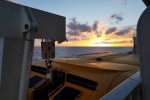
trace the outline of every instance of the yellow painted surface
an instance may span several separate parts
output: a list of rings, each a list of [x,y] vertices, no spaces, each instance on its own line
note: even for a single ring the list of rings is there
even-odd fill
[[[46,78],[46,76],[42,74],[35,72],[31,71],[30,74],[31,75],[40,76],[38,77]]]
[[[97,100],[108,92],[112,89],[114,88],[126,79],[133,74],[138,71],[138,60],[136,56],[135,55],[123,54],[103,53],[105,54],[83,55],[71,58],[58,58],[53,60],[52,67],[53,70],[57,70],[65,72],[67,75],[68,73],[74,75],[87,79],[94,81],[98,83],[98,85],[95,91],[90,90],[80,86],[70,83],[65,81],[65,82],[64,86],[60,89],[53,95],[51,96],[49,100],[50,100],[60,92],[63,87],[68,86],[81,91],[82,93],[82,94],[79,98],[79,100]],[[45,65],[45,64],[44,60],[43,60],[33,64],[36,65],[44,67]],[[101,59],[102,57],[102,61],[96,61],[95,59],[100,57]],[[38,75],[34,72],[31,72],[32,76],[34,74]],[[45,76],[40,76],[43,77]]]
[[[124,57],[121,57],[109,60],[111,62],[120,63],[124,63],[132,65],[139,65],[138,59],[137,55],[128,55]]]

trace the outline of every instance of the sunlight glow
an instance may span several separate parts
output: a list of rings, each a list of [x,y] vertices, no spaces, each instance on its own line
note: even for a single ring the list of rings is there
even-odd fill
[[[90,46],[94,46],[99,47],[101,46],[106,47],[120,47],[118,46],[124,47],[133,46],[133,43],[132,42],[128,42],[127,44],[127,42],[123,43],[117,43],[118,41],[118,39],[113,40],[115,39],[111,40],[109,40],[102,38],[96,38],[92,40],[91,39]],[[120,41],[120,40],[119,39],[119,41]],[[115,42],[116,42],[116,43],[115,44]]]
[[[108,47],[112,46],[112,44],[106,43],[105,42],[107,41],[101,38],[96,38],[91,41],[91,46],[94,46],[99,47],[100,46],[107,47],[110,46]]]
[[[111,44],[94,44],[91,46],[98,47],[111,47],[113,45]]]

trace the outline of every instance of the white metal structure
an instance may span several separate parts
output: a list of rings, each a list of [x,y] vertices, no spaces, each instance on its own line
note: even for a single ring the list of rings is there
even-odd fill
[[[65,31],[65,17],[60,16],[35,9],[23,6],[6,1],[0,0],[0,52],[0,100],[26,100],[26,93],[28,82],[28,76],[31,63],[32,59],[32,55],[34,43],[34,39],[43,39],[41,38],[57,41],[60,43],[66,40]]]
[[[141,77],[142,81],[143,97],[144,100],[150,100],[150,94],[149,96],[150,92],[150,6],[148,6],[142,14],[138,22],[137,29],[137,35],[138,39],[139,51],[140,65]],[[147,1],[149,0],[145,0],[145,2]]]
[[[135,89],[139,86],[141,81],[140,76],[140,72],[139,71],[133,75],[123,82],[118,86],[114,89],[101,98],[99,99],[102,100],[126,100],[127,99],[128,100],[127,98],[132,95],[132,93],[136,92]],[[140,94],[139,94],[137,95],[136,95],[129,100],[138,100],[139,100],[140,96]]]

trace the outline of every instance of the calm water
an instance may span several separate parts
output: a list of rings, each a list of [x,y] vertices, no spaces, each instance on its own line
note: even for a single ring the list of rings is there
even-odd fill
[[[57,59],[59,57],[67,57],[76,56],[82,54],[94,53],[109,52],[114,52],[123,53],[128,52],[132,50],[132,47],[56,47],[56,55]],[[34,50],[33,57],[33,61],[35,61],[41,59],[41,48],[39,47],[35,47]]]

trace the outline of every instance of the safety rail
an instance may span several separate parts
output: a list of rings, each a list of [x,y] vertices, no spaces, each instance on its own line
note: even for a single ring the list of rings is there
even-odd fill
[[[141,88],[141,84],[140,71],[137,72],[133,75],[127,79],[122,83],[111,91],[105,95],[101,98],[99,99],[102,100],[141,100],[142,96]]]

